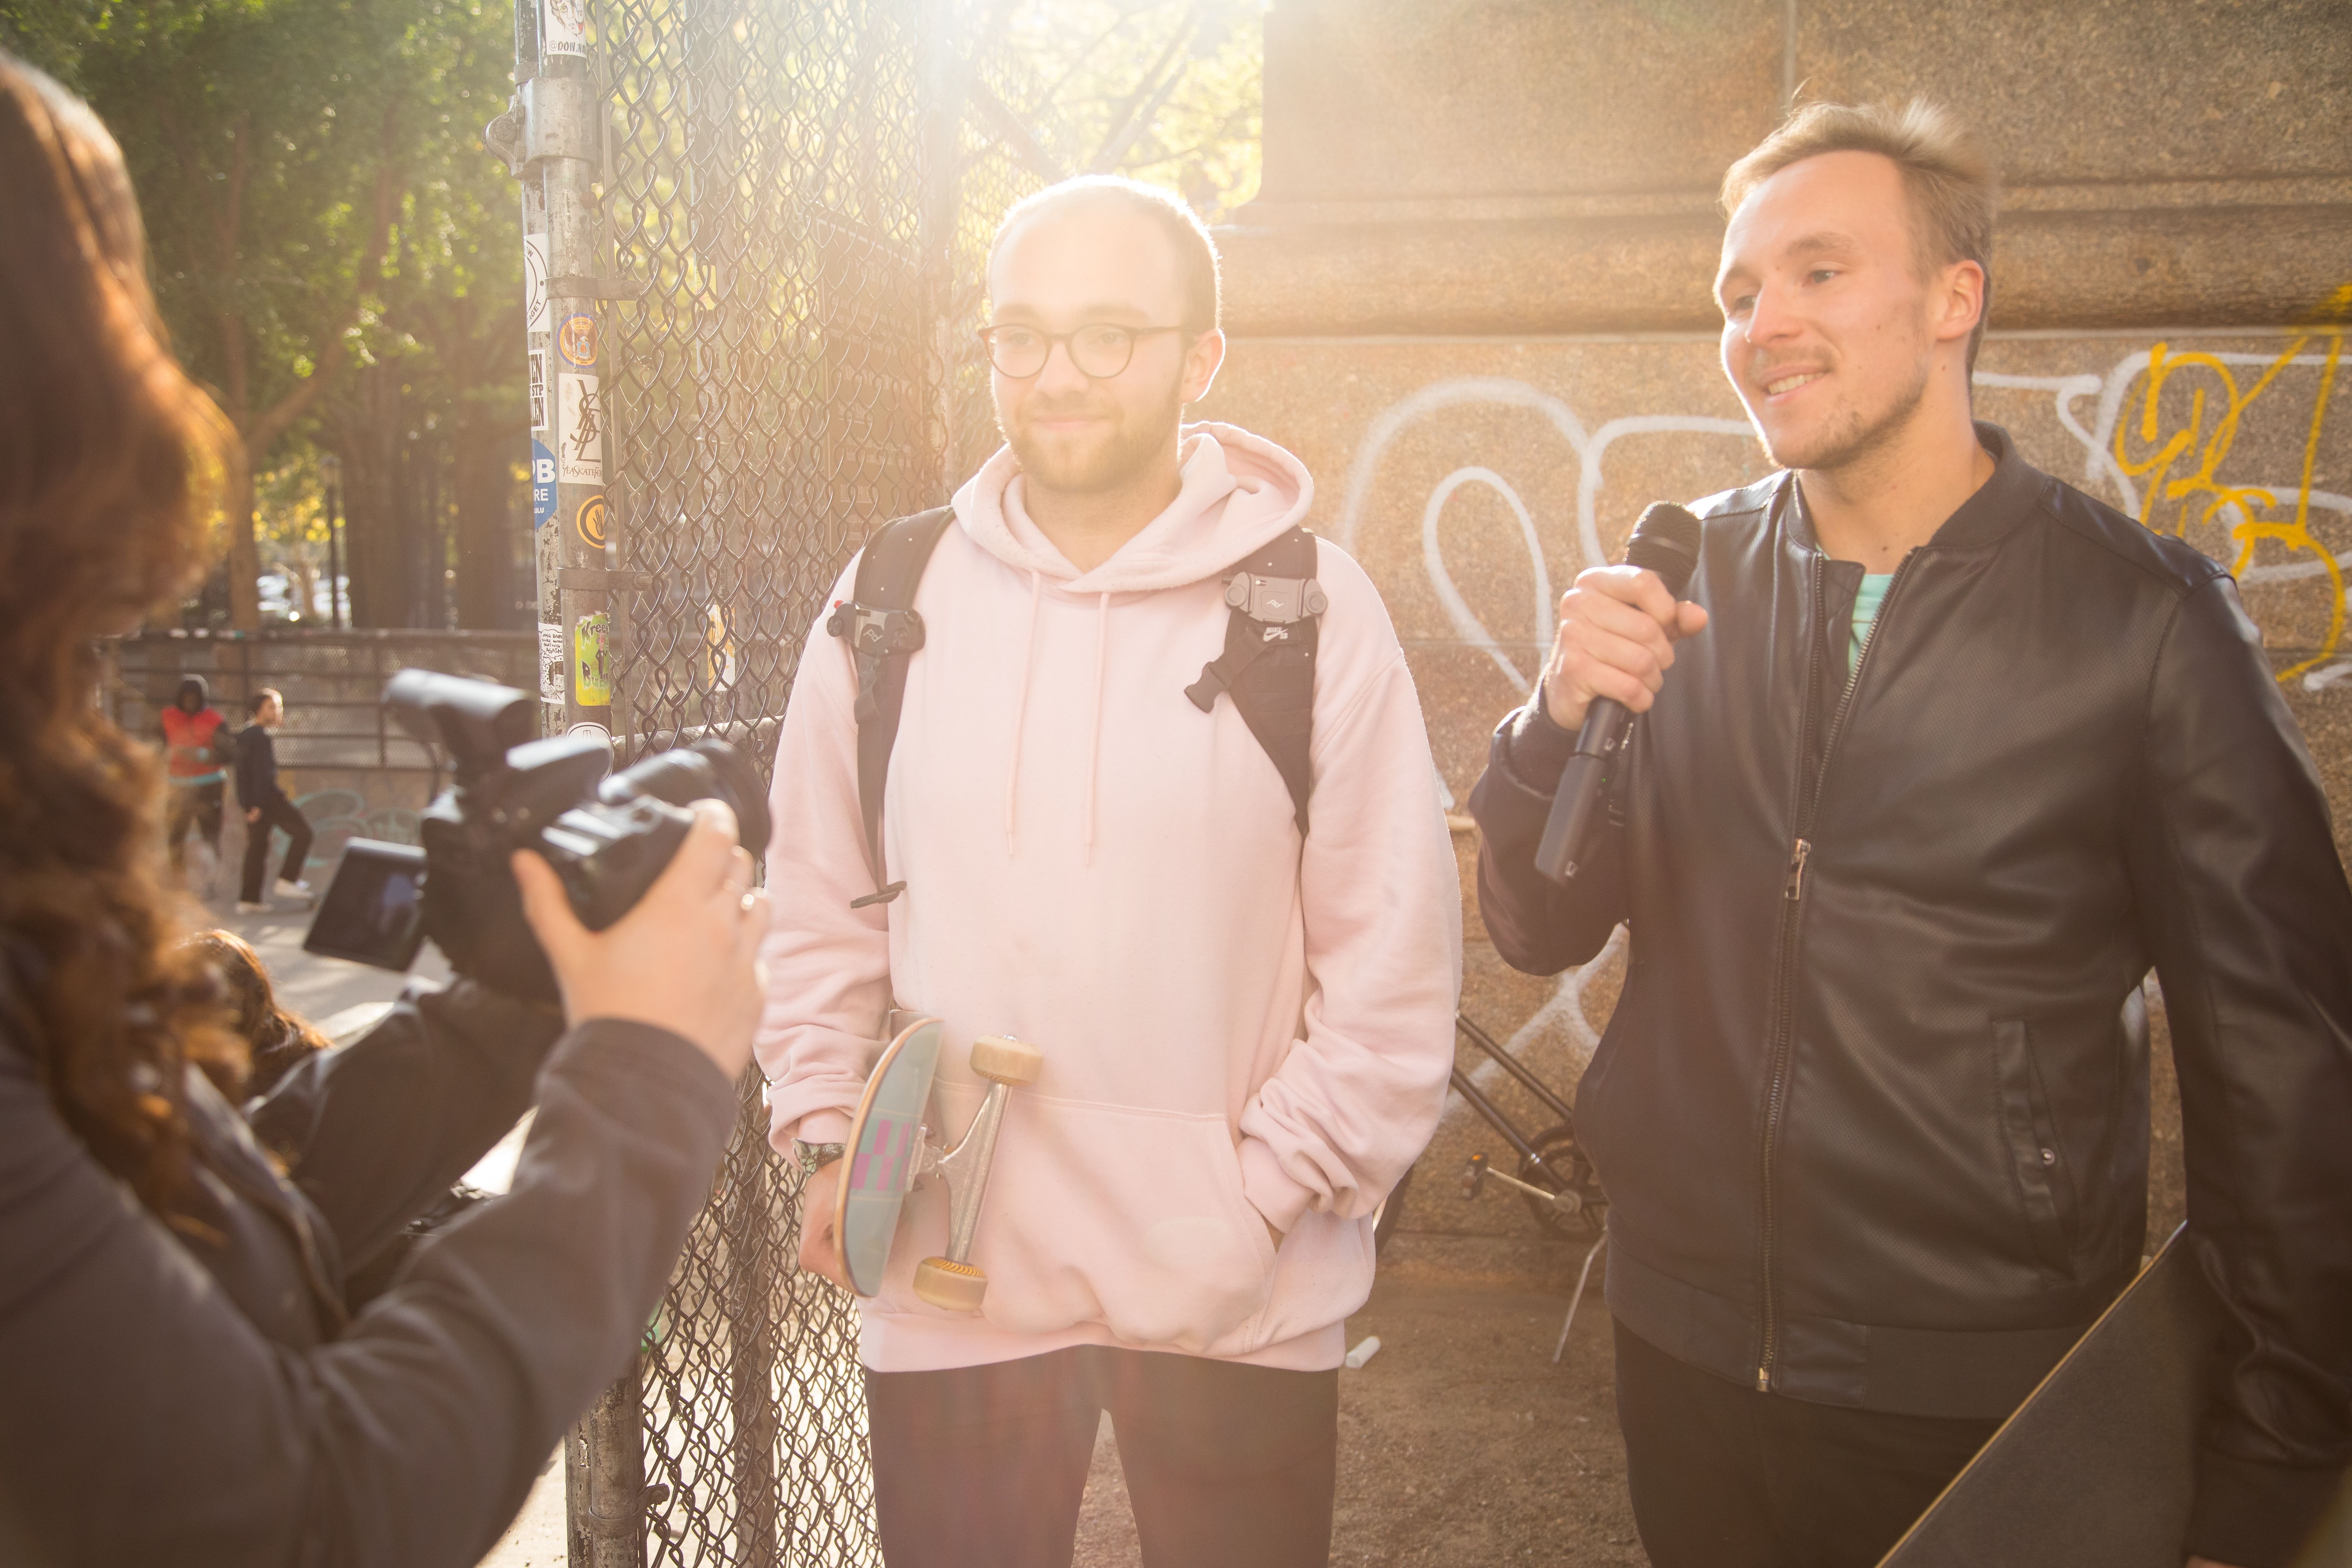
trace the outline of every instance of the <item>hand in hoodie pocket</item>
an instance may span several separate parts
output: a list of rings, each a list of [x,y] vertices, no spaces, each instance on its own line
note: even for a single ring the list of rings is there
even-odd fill
[[[1241,1354],[1260,1347],[1277,1255],[1263,1218],[1244,1194],[1238,1155],[1228,1123],[1221,1115],[1150,1111],[1024,1095],[1009,1107],[972,1254],[990,1279],[983,1316],[994,1328],[1041,1335],[1097,1321],[1120,1342],[1198,1353]],[[932,1314],[911,1292],[913,1264],[945,1236],[945,1194],[926,1189],[912,1202],[894,1250],[882,1303],[888,1311]],[[963,1085],[940,1086],[949,1126],[961,1129],[977,1107],[979,1096]]]

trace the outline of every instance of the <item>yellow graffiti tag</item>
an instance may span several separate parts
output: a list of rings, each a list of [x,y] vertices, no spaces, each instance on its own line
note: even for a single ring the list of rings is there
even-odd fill
[[[2342,330],[2324,328],[2301,333],[2243,390],[2228,366],[2210,353],[2173,353],[2163,342],[2152,347],[2147,373],[2116,424],[2113,452],[2119,469],[2129,477],[2152,476],[2144,489],[2140,520],[2144,526],[2182,536],[2230,511],[2238,517],[2228,531],[2239,548],[2230,569],[2241,574],[2252,564],[2257,541],[2267,540],[2312,555],[2322,564],[2330,585],[2330,618],[2323,645],[2314,657],[2280,673],[2282,683],[2332,658],[2342,638],[2346,616],[2344,572],[2333,552],[2310,530],[2310,496],[2321,431],[2342,352]],[[2268,487],[2233,484],[2219,477],[2247,410],[2314,342],[2322,336],[2327,344],[2305,443],[2299,488],[2289,507]],[[2168,433],[2158,405],[2168,379],[2191,370],[2210,373],[2220,384],[2221,397],[2209,403],[2209,385],[2201,380],[2191,383],[2185,422]],[[2177,513],[2159,521],[2159,504],[2179,502]],[[2144,455],[2135,459],[2129,452],[2135,429]]]

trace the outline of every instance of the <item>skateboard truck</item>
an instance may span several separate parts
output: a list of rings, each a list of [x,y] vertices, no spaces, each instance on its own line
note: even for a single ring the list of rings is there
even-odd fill
[[[969,1259],[1009,1089],[1036,1081],[1044,1063],[1039,1048],[1006,1036],[982,1037],[972,1043],[970,1065],[990,1086],[963,1138],[947,1148],[926,1121],[940,1043],[940,1020],[917,1017],[890,1042],[871,1076],[845,1141],[848,1166],[837,1197],[836,1229],[846,1273],[858,1295],[878,1295],[904,1198],[924,1176],[938,1175],[950,1192],[950,1236],[945,1256],[925,1258],[916,1268],[912,1286],[920,1300],[946,1310],[977,1314],[986,1291],[986,1274]]]

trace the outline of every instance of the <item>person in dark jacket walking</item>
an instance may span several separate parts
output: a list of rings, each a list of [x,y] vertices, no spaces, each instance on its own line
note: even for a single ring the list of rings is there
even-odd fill
[[[261,688],[252,695],[250,722],[236,737],[236,777],[247,832],[238,910],[256,912],[268,908],[263,896],[269,843],[273,827],[288,834],[288,846],[273,889],[278,896],[310,901],[313,890],[300,874],[307,862],[314,834],[308,821],[279,785],[272,732],[284,720],[283,696],[273,688]]]
[[[0,733],[0,1563],[37,1568],[136,1563],[470,1568],[492,1546],[563,1429],[629,1360],[719,1163],[761,1000],[755,954],[768,915],[727,810],[705,802],[674,861],[634,911],[601,933],[578,924],[552,872],[533,855],[514,857],[528,918],[562,986],[562,1014],[461,984],[412,991],[363,1040],[297,1067],[245,1125],[203,1068],[235,1083],[245,1066],[212,976],[176,929],[153,844],[163,788],[151,750],[116,729],[93,705],[96,638],[177,602],[200,574],[210,501],[198,486],[238,459],[227,424],[169,357],[144,280],[140,222],[118,150],[89,110],[46,79],[0,54],[0,605],[9,718]],[[344,1306],[348,1279],[501,1135],[535,1094],[538,1110],[511,1191],[423,1243],[386,1291],[355,1317]]]
[[[2159,977],[2182,1090],[2192,1252],[2226,1307],[2187,1549],[2194,1562],[2287,1568],[2352,1454],[2352,904],[2315,771],[2224,568],[2028,466],[2004,431],[1970,418],[1969,380],[1988,295],[1993,186],[1981,161],[1940,112],[1808,106],[1728,172],[1719,296],[1724,367],[1781,474],[1706,501],[1689,605],[1630,566],[1588,570],[1566,597],[1537,696],[1501,725],[1471,807],[1482,828],[1479,900],[1497,951],[1519,969],[1549,973],[1591,958],[1622,921],[1633,933],[1626,988],[1578,1093],[1576,1123],[1612,1198],[1607,1281],[1632,1494],[1645,1548],[1659,1568],[1873,1563],[2133,1276],[2143,1258],[2150,1109],[2142,977]],[[1601,696],[1641,715],[1618,782],[1622,828],[1562,888],[1532,863],[1575,731]]]

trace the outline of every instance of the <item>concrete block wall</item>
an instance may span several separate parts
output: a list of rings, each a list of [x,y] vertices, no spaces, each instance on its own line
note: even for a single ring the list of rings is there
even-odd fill
[[[283,692],[288,720],[276,737],[282,786],[312,823],[316,835],[307,871],[314,886],[323,888],[347,841],[357,836],[415,843],[417,816],[443,780],[425,749],[405,735],[380,709],[381,691],[393,674],[412,666],[486,679],[535,691],[537,647],[530,633],[352,630],[199,636],[161,631],[106,644],[100,699],[126,732],[159,740],[160,710],[170,704],[184,675],[204,676],[215,705],[236,729],[246,725],[250,694],[265,686]],[[222,853],[227,869],[215,891],[234,898],[234,869],[243,851],[244,829],[232,788]]]

